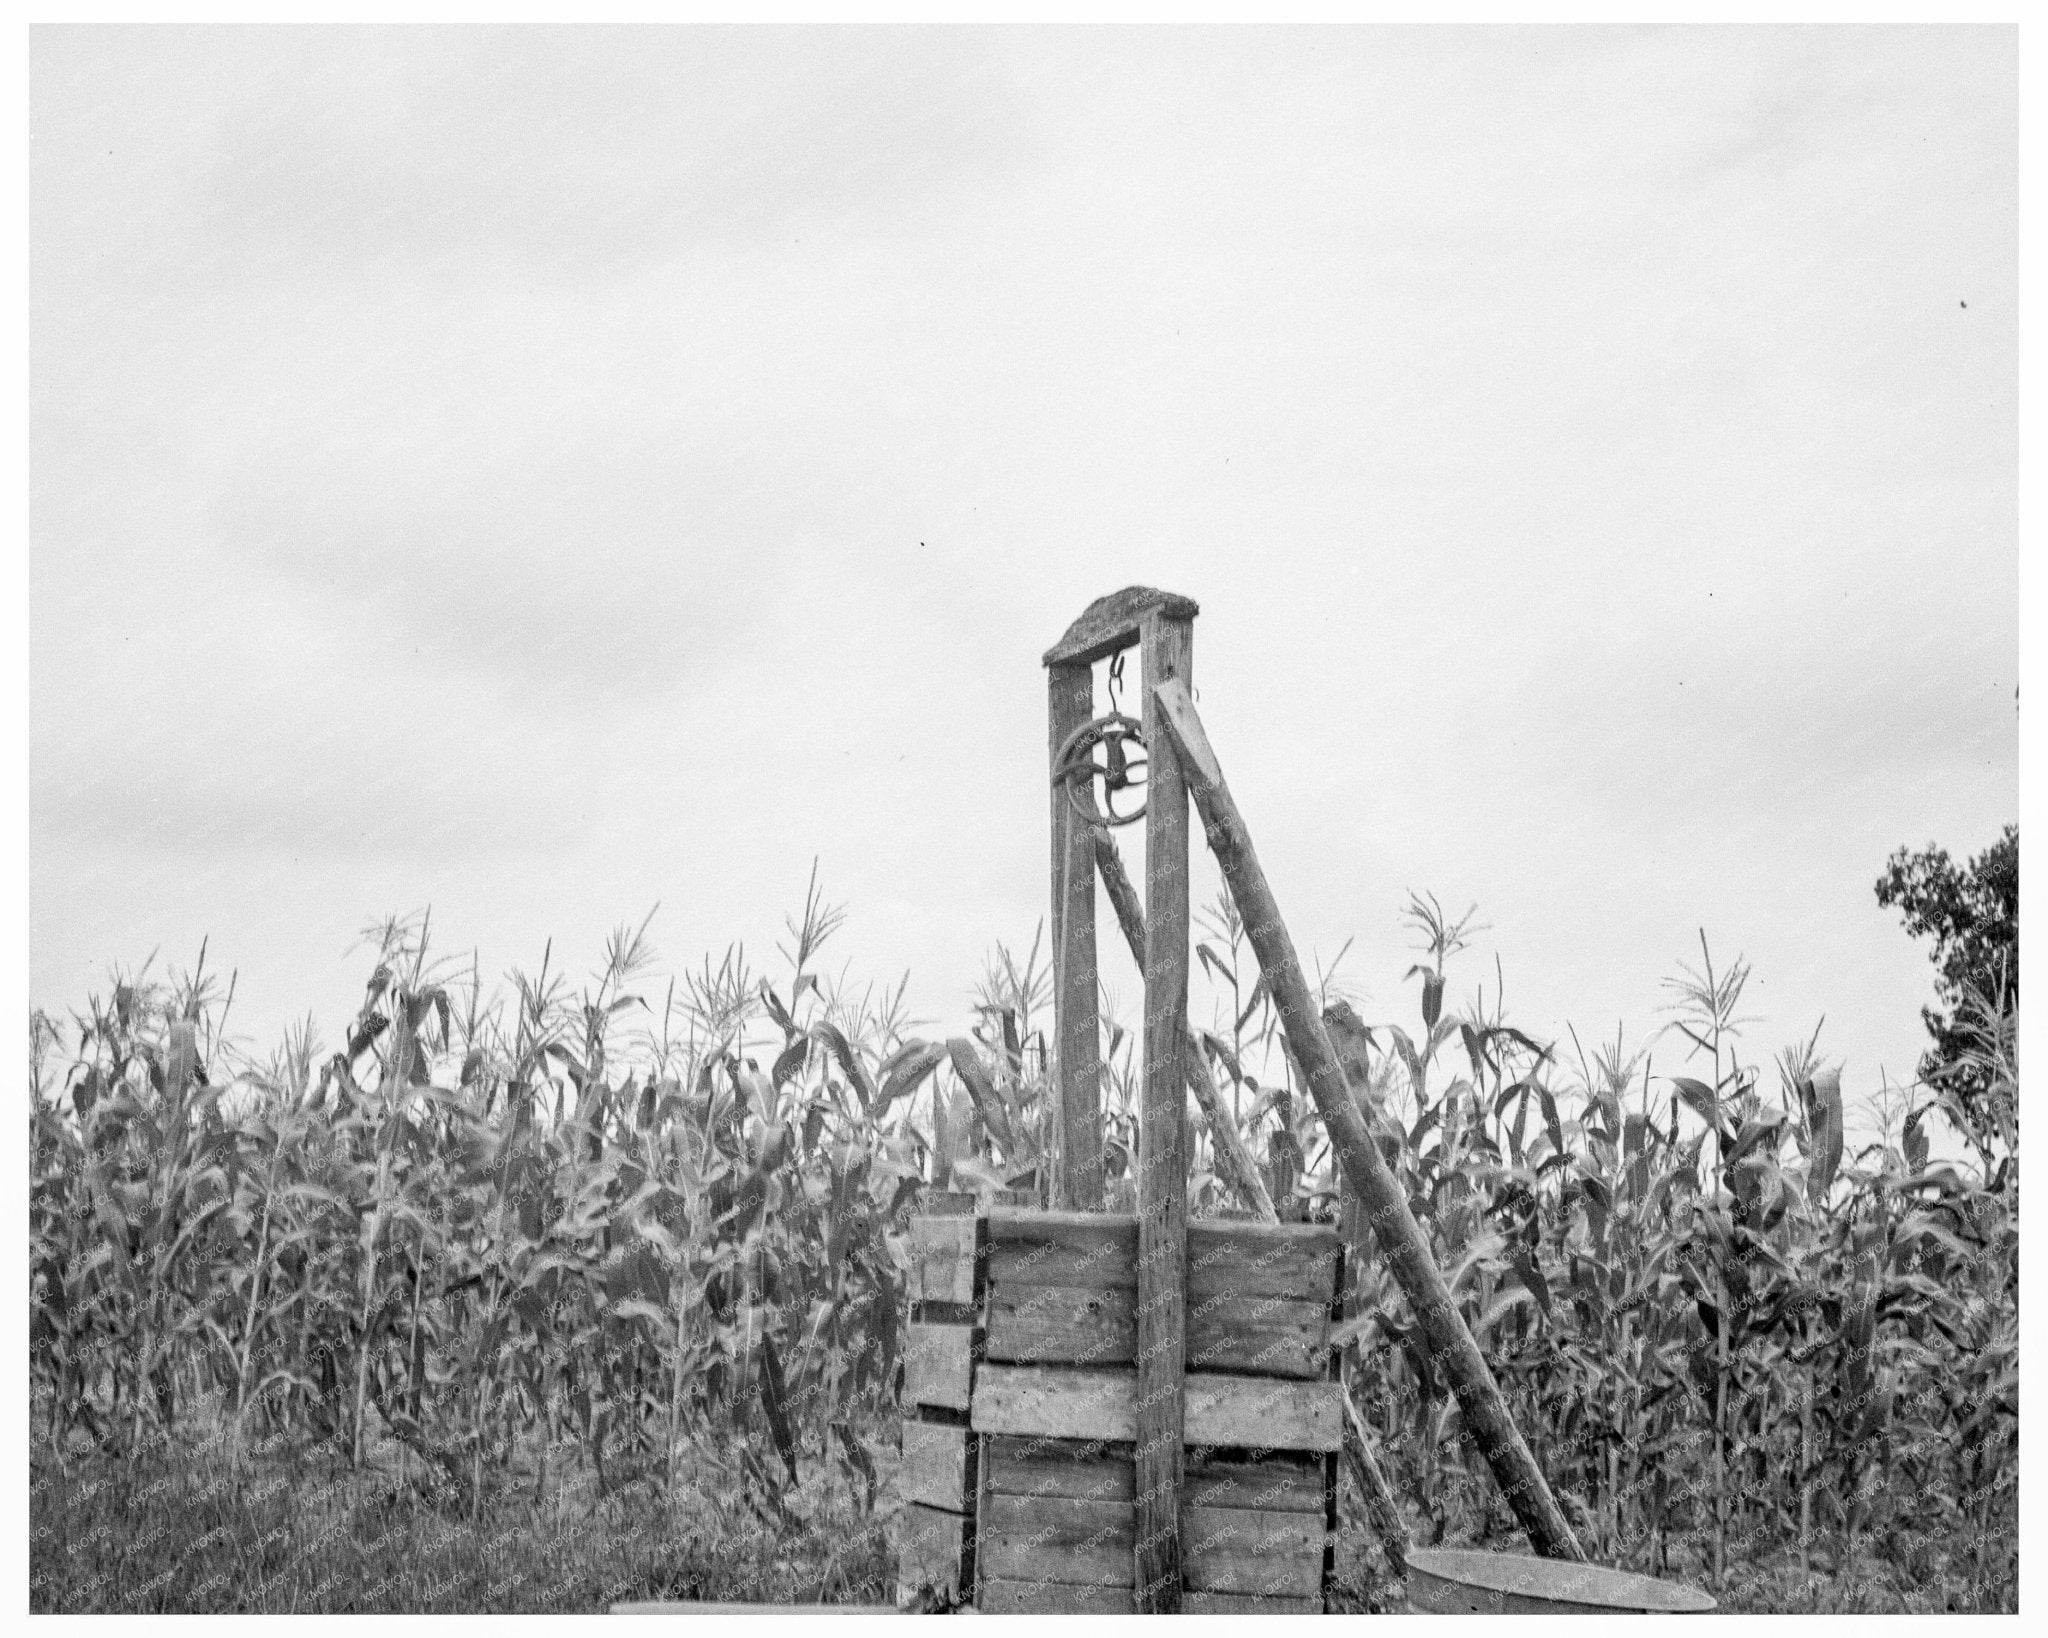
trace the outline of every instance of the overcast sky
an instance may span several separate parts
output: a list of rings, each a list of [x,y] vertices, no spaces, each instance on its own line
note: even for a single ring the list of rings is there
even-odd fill
[[[1899,844],[1980,850],[2017,811],[2015,49],[2011,30],[735,31],[43,30],[33,39],[31,1001],[61,1007],[152,950],[240,970],[235,1023],[259,1048],[309,1008],[333,1042],[368,976],[358,928],[431,903],[444,949],[479,950],[483,969],[598,961],[604,931],[649,909],[665,971],[740,939],[767,957],[816,855],[854,975],[910,977],[914,1011],[954,1033],[992,942],[1029,943],[1047,888],[1043,651],[1094,596],[1136,582],[1192,595],[1201,710],[1301,948],[1345,959],[1369,1020],[1414,1014],[1401,907],[1413,887],[1490,925],[1451,973],[1454,1004],[1505,969],[1509,1017],[1536,1033],[1647,1037],[1678,962],[1746,954],[1756,1056],[1825,1025],[1852,1097],[1914,1070],[1931,970],[1871,886]]]

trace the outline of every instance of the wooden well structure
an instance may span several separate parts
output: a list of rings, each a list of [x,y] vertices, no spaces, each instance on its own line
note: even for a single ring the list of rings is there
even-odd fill
[[[954,1204],[916,1219],[900,1478],[899,1603],[925,1594],[988,1611],[1320,1613],[1332,1568],[1338,1452],[1346,1446],[1347,1407],[1329,1337],[1344,1290],[1344,1243],[1333,1226],[1186,1219],[1185,1099],[1191,1090],[1218,1114],[1188,1029],[1190,800],[1202,821],[1350,1190],[1459,1399],[1469,1428],[1539,1552],[1575,1561],[1583,1556],[1462,1321],[1350,1089],[1192,701],[1192,600],[1137,586],[1094,602],[1048,653],[1056,1081],[1061,1139],[1052,1211]],[[1103,1212],[1095,883],[1099,875],[1144,974],[1145,993],[1135,1215]],[[1108,829],[1132,745],[1146,758],[1144,902],[1125,876]],[[1140,657],[1142,718],[1094,715],[1093,665],[1135,647]],[[1264,1219],[1275,1214],[1228,1118],[1212,1122],[1221,1160]]]
[[[1136,1610],[1140,1519],[1139,1222],[1133,1215],[995,1208],[980,1214],[915,1219],[915,1308],[905,1363],[900,1559],[903,1584],[990,1612]],[[1200,1222],[1188,1226],[1184,1283],[1189,1308],[1181,1373],[1184,1459],[1176,1475],[1180,1607],[1189,1611],[1320,1613],[1331,1562],[1337,1456],[1343,1436],[1342,1388],[1331,1376],[1330,1324],[1343,1277],[1338,1233],[1318,1225]]]

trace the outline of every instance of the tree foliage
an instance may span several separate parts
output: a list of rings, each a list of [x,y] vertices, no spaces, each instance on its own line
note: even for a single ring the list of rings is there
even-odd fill
[[[1931,939],[1939,1007],[1923,1008],[1922,1015],[1934,1043],[1920,1064],[1920,1075],[1931,1085],[1945,1085],[1968,1110],[1980,1104],[1988,1084],[1983,1068],[1971,1061],[1972,1032],[1962,1015],[1964,998],[1973,990],[1997,1004],[2001,998],[2016,1006],[2019,983],[2018,914],[2018,826],[2008,824],[1999,840],[1959,869],[1946,850],[1931,843],[1922,851],[1897,850],[1874,887],[1879,905],[1901,910],[1909,936]]]

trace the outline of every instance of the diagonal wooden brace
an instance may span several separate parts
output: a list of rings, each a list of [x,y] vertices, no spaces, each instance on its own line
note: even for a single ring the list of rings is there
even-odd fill
[[[1228,1109],[1223,1104],[1207,1067],[1198,1041],[1191,1029],[1183,1046],[1183,1064],[1188,1085],[1209,1121],[1220,1170],[1242,1203],[1262,1221],[1278,1222],[1277,1212],[1254,1161]],[[1142,972],[1146,939],[1145,914],[1121,860],[1116,844],[1105,827],[1092,831],[1095,863],[1133,959]]]
[[[1583,1563],[1584,1555],[1532,1454],[1518,1430],[1389,1167],[1365,1125],[1317,1009],[1275,900],[1185,684],[1170,679],[1150,691],[1178,755],[1183,776],[1279,1011],[1292,1049],[1324,1120],[1344,1179],[1361,1201],[1436,1360],[1452,1383],[1469,1429],[1539,1555]]]

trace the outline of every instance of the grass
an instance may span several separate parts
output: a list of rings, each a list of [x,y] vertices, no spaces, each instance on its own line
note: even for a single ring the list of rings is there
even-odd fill
[[[179,1438],[131,1461],[82,1451],[63,1471],[42,1451],[32,1461],[30,1608],[41,1613],[592,1613],[619,1601],[668,1599],[784,1603],[886,1603],[893,1597],[894,1563],[887,1540],[887,1506],[867,1512],[830,1463],[813,1464],[804,1481],[784,1494],[780,1518],[757,1513],[709,1473],[666,1494],[642,1484],[599,1495],[595,1472],[576,1464],[571,1443],[548,1453],[555,1481],[542,1496],[531,1481],[542,1453],[537,1441],[514,1466],[516,1483],[492,1485],[474,1510],[466,1496],[427,1484],[399,1445],[374,1440],[363,1469],[354,1472],[333,1448],[255,1447],[238,1468],[218,1435]]]
[[[1838,1532],[1817,1542],[1808,1567],[1802,1568],[1797,1543],[1790,1539],[1750,1543],[1730,1553],[1724,1585],[1716,1596],[1721,1614],[1935,1614],[2018,1609],[2017,1565],[2010,1557],[2010,1534],[1992,1547],[2004,1566],[2003,1576],[1990,1586],[1972,1562],[1967,1544],[1917,1536],[1849,1550],[1846,1537]],[[1408,1610],[1403,1580],[1386,1559],[1347,1484],[1340,1489],[1340,1523],[1330,1613],[1402,1613]],[[1714,1534],[1708,1526],[1669,1538],[1670,1569],[1658,1577],[1710,1590]],[[1486,1541],[1446,1542],[1510,1553],[1529,1551],[1518,1534]]]
[[[32,1461],[30,1609],[38,1613],[598,1613],[614,1602],[641,1600],[796,1603],[888,1603],[895,1583],[886,1502],[871,1514],[830,1464],[819,1464],[785,1497],[783,1518],[764,1517],[713,1484],[682,1483],[669,1498],[640,1485],[599,1496],[594,1473],[575,1466],[572,1446],[550,1453],[557,1482],[539,1502],[528,1483],[493,1487],[474,1520],[464,1497],[426,1487],[395,1445],[380,1443],[358,1474],[330,1451],[255,1447],[238,1473],[218,1439],[183,1439],[134,1462],[83,1453],[62,1473],[42,1451]],[[1791,1541],[1753,1544],[1732,1551],[1720,1608],[1729,1613],[1934,1613],[1985,1607],[1963,1543],[1918,1539],[1868,1545],[1848,1557],[1838,1537],[1821,1541],[1804,1571]],[[1407,1608],[1402,1584],[1366,1526],[1347,1481],[1343,1489],[1332,1613],[1390,1613]],[[1712,1557],[1709,1530],[1672,1538],[1670,1576],[1703,1585]],[[1994,1607],[2016,1608],[2016,1582],[1987,1601]],[[522,1482],[537,1465],[537,1446],[516,1467]],[[1524,1550],[1511,1538],[1488,1543],[1500,1551]]]

